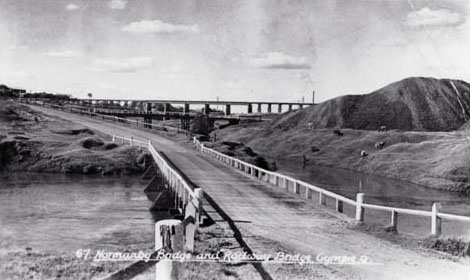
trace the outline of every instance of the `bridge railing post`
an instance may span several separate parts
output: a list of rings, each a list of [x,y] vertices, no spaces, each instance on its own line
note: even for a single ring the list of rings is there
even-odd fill
[[[171,219],[158,221],[155,225],[155,250],[164,250],[161,248],[168,248],[171,252],[176,253],[182,253],[183,251],[184,244],[183,228],[181,220]],[[157,279],[168,280],[175,280],[179,279],[178,267],[179,265],[178,261],[174,261],[170,259],[162,258],[156,265],[156,275]]]
[[[134,140],[133,142],[133,136],[131,136],[130,139],[130,146],[134,146],[133,145]]]
[[[396,211],[391,211],[391,220],[390,227],[392,230],[397,231],[398,219],[398,212]]]
[[[431,226],[431,235],[436,236],[436,237],[441,235],[441,219],[438,215],[441,208],[441,204],[439,203],[433,203],[432,207]]]
[[[356,213],[355,217],[356,221],[360,222],[364,222],[364,208],[362,205],[364,201],[364,193],[358,193],[356,199]]]
[[[197,209],[196,222],[197,226],[202,225],[203,221],[202,220],[203,202],[204,194],[203,190],[200,188],[196,188],[195,190],[194,188],[194,193],[197,200],[196,201],[197,205]]]
[[[326,205],[326,201],[325,196],[321,190],[319,193],[319,204],[322,205]]]
[[[112,135],[112,142],[115,142],[116,138],[116,136],[114,132]]]

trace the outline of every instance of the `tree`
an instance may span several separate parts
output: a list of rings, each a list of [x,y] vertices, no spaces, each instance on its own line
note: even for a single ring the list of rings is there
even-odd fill
[[[93,94],[91,93],[89,93],[87,94],[90,99],[92,98]]]

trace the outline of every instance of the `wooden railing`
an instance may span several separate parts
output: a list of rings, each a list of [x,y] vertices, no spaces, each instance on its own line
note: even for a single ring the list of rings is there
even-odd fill
[[[441,203],[433,203],[431,211],[418,210],[401,208],[364,203],[364,193],[357,193],[355,201],[346,197],[291,177],[261,168],[233,157],[229,156],[210,148],[206,147],[194,137],[193,142],[196,147],[199,151],[212,157],[231,167],[241,171],[253,178],[259,179],[278,187],[282,188],[286,191],[302,196],[307,199],[311,200],[315,192],[318,197],[318,202],[321,206],[326,204],[326,196],[335,200],[335,208],[337,212],[343,213],[343,203],[355,206],[355,220],[359,222],[364,222],[364,213],[365,209],[371,209],[390,212],[390,227],[396,230],[398,222],[398,214],[403,214],[420,216],[425,217],[431,217],[431,234],[437,236],[441,235],[441,219],[466,222],[470,222],[470,217],[444,213],[440,212],[441,207]],[[300,192],[303,188],[303,193]]]
[[[90,110],[78,109],[71,106],[62,106],[36,100],[21,99],[23,100],[18,100],[22,103],[33,105],[41,106],[47,108],[55,109],[72,113],[76,113],[87,116],[100,118],[101,120],[105,120],[115,122],[128,124],[147,129],[152,129],[160,131],[171,131],[178,134],[183,134],[191,137],[190,131],[186,130],[180,128],[162,124],[146,123],[137,119],[136,120],[123,118],[109,115],[96,113]]]
[[[152,157],[165,180],[167,188],[175,195],[175,206],[184,216],[184,221],[172,219],[158,221],[155,225],[155,249],[167,248],[169,251],[174,253],[183,251],[194,252],[195,233],[199,225],[202,224],[203,198],[203,192],[201,188],[193,188],[191,185],[170,163],[155,147],[150,140],[146,141],[135,139],[133,136],[125,137],[113,134],[112,141],[148,149]],[[178,279],[178,262],[167,259],[162,259],[156,265],[156,273],[159,279]]]

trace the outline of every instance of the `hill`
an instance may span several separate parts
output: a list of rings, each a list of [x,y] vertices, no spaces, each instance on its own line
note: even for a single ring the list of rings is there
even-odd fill
[[[453,80],[454,88],[450,79],[419,78],[414,77],[393,83],[371,93],[363,95],[347,95],[335,98],[297,112],[281,116],[270,125],[273,129],[280,128],[285,129],[297,126],[307,127],[308,123],[312,123],[315,128],[347,128],[365,130],[376,130],[382,126],[392,129],[422,131],[451,131],[460,128],[470,117],[470,84],[463,81]]]
[[[470,195],[470,131],[463,126],[469,113],[470,98],[469,85],[461,81],[453,81],[461,95],[458,98],[449,81],[425,78],[411,78],[389,85],[368,95],[339,97],[305,109],[281,115],[271,122],[267,122],[261,125],[253,124],[241,124],[216,131],[219,141],[237,141],[250,146],[263,157],[279,160],[287,159],[301,162],[304,156],[316,164],[349,169],[385,177],[405,180],[433,188],[465,192]],[[385,124],[389,130],[383,133],[375,130]],[[308,129],[308,123],[314,123],[315,129]],[[367,153],[367,157],[361,157],[362,150]]]

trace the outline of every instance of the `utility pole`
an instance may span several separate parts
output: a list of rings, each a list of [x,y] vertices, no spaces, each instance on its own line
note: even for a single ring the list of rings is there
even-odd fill
[[[312,90],[312,105],[315,104],[315,90]]]

